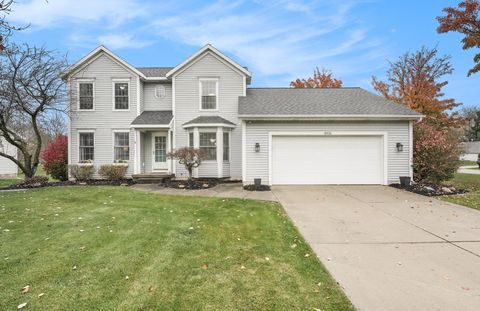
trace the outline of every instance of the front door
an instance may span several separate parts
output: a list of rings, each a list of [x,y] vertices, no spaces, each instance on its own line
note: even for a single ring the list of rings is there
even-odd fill
[[[162,170],[167,169],[167,161],[166,157],[167,151],[167,132],[161,132],[157,133],[152,133],[152,147],[153,159],[152,166],[153,170]]]

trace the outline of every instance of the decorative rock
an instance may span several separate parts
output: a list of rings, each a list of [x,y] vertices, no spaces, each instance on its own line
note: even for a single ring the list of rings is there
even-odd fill
[[[179,184],[178,187],[179,188],[183,189],[184,187],[185,189],[185,185],[181,184]]]
[[[453,192],[450,188],[446,187],[442,187],[441,190],[443,192],[447,194],[451,194]]]
[[[435,189],[431,188],[433,187],[426,186],[425,185],[424,190],[431,193],[435,192]]]
[[[205,183],[201,186],[204,188],[208,188],[209,186],[209,185]]]

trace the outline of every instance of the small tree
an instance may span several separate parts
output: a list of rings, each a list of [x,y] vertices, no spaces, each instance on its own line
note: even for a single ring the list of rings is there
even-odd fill
[[[189,174],[189,180],[193,179],[192,178],[193,168],[199,167],[203,161],[206,157],[203,151],[199,149],[196,149],[192,147],[182,147],[167,154],[167,158],[179,160],[178,161],[179,164],[183,164],[185,168]]]
[[[41,156],[46,173],[50,175],[54,178],[59,180],[64,181],[68,179],[68,139],[65,135],[60,135],[45,148],[42,153]]]
[[[307,79],[297,79],[291,82],[290,86],[294,88],[341,88],[343,83],[342,80],[333,78],[333,74],[330,70],[324,69],[320,71],[318,67],[314,71],[314,76]]]
[[[448,179],[452,178],[459,165],[459,161],[460,149],[458,143],[458,138],[453,130],[447,131],[441,130],[434,126],[423,121],[416,124],[414,130],[413,168],[414,172],[414,177],[417,182],[428,182],[437,184]]]

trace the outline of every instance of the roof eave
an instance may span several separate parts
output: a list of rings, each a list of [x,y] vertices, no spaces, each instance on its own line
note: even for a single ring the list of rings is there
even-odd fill
[[[421,115],[271,115],[249,114],[240,114],[239,118],[243,120],[420,120],[425,116]]]

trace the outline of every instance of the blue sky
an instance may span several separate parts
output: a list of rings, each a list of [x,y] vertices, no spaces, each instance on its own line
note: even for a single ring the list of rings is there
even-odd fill
[[[435,17],[441,14],[441,9],[446,6],[455,6],[458,1],[367,0],[321,1],[265,0],[198,1],[84,0],[18,0],[15,11],[8,19],[20,25],[30,23],[30,28],[14,36],[14,41],[40,45],[66,53],[73,63],[100,44],[104,44],[134,66],[174,66],[182,61],[206,43],[210,43],[243,65],[248,66],[253,75],[252,86],[288,86],[290,81],[297,77],[309,77],[316,66],[331,69],[335,76],[344,80],[344,86],[360,86],[371,90],[371,76],[384,77],[389,60],[394,60],[406,51],[414,51],[424,45],[431,47],[438,45],[440,54],[450,54],[455,71],[449,78],[450,83],[445,89],[446,96],[454,98],[466,106],[480,105],[478,97],[479,74],[466,78],[467,71],[473,65],[472,60],[475,51],[463,51],[460,44],[461,36],[457,34],[437,34]]]

